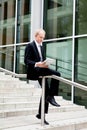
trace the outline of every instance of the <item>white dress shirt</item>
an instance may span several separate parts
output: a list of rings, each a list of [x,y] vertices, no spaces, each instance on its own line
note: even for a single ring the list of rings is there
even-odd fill
[[[37,41],[35,41],[37,48],[42,62],[42,55],[40,47],[41,45],[42,47],[42,43],[37,43]]]

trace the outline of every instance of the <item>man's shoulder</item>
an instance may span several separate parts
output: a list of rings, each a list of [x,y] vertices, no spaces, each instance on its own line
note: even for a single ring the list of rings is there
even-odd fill
[[[34,41],[30,42],[26,45],[28,46],[32,46],[34,43]]]
[[[27,49],[32,48],[36,47],[35,46],[35,42],[33,41],[31,42],[29,42],[26,46]]]
[[[35,41],[31,41],[33,42],[29,42],[28,44],[33,45],[35,44]]]

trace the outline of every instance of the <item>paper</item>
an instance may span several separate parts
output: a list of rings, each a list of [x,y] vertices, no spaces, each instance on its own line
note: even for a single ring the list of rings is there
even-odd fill
[[[48,58],[44,61],[46,64],[46,65],[50,65],[51,64],[54,62],[54,59]]]

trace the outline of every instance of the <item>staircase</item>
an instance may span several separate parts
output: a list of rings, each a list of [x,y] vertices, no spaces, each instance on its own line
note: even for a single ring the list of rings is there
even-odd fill
[[[26,81],[21,81],[17,78],[12,77],[9,75],[5,75],[5,73],[1,72],[0,73],[0,130],[87,130],[87,111],[84,106],[80,106],[72,103],[71,101],[65,100],[60,96],[56,97],[55,97],[57,102],[62,106],[57,108],[51,105],[50,105],[49,109],[49,113],[46,116],[46,120],[51,124],[49,125],[41,126],[41,120],[39,120],[34,116],[36,115],[38,111],[38,107],[41,94],[41,88],[37,88],[33,85],[31,84],[27,84]]]

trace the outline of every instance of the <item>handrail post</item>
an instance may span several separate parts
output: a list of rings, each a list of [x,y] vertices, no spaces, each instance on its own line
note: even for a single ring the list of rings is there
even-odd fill
[[[74,102],[74,86],[72,84],[71,91],[71,100],[73,104]]]
[[[45,116],[44,109],[45,100],[44,102],[45,98],[45,76],[43,76],[42,79],[42,97],[41,101],[42,99],[41,104],[42,102],[41,107],[41,125],[44,126],[44,120]]]

